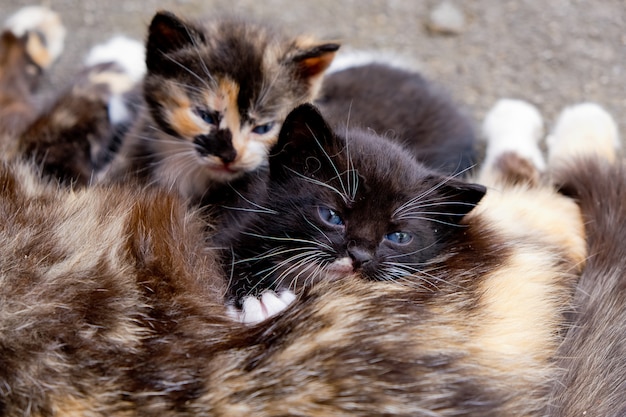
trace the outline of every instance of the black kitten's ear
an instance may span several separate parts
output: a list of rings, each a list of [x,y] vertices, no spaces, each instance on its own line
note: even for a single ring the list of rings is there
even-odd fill
[[[441,204],[434,204],[433,209],[437,212],[432,214],[443,224],[458,225],[462,218],[472,210],[480,201],[484,196],[486,192],[486,188],[480,184],[466,183],[462,181],[454,179],[443,179],[438,183],[442,185],[437,186],[433,193],[439,197],[435,200]]]
[[[273,179],[279,179],[294,176],[293,171],[307,176],[315,174],[324,165],[330,163],[329,159],[337,150],[339,141],[318,110],[312,104],[303,104],[294,109],[287,117],[282,126],[277,143],[272,149],[269,160],[270,164],[270,173]]]
[[[336,53],[340,46],[338,43],[327,43],[310,45],[299,45],[296,43],[296,50],[294,54],[289,57],[290,62],[295,65],[296,73],[302,79],[312,83],[320,78],[323,73],[330,65]]]
[[[167,53],[178,50],[186,46],[194,45],[195,42],[194,37],[200,37],[199,32],[172,13],[167,11],[159,11],[153,18],[149,28],[148,40],[146,47],[146,62],[147,66],[150,71],[159,71],[163,65],[170,67],[172,63],[163,56]]]

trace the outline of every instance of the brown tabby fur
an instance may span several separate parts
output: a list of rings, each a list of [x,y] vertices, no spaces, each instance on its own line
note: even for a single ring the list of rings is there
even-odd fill
[[[0,175],[4,223],[0,237],[4,254],[1,265],[0,408],[3,415],[78,415],[89,411],[96,415],[313,415],[527,415],[538,410],[554,370],[549,361],[559,343],[558,331],[576,273],[585,255],[577,206],[549,190],[522,186],[489,198],[468,219],[467,234],[433,272],[440,283],[439,290],[428,295],[394,283],[369,283],[353,280],[314,287],[282,315],[247,330],[225,318],[223,299],[225,279],[204,244],[201,222],[177,198],[154,191],[95,187],[74,193],[40,181],[29,166],[5,162]]]

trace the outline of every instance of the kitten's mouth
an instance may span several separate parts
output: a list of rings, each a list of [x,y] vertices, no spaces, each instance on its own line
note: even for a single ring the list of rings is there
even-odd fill
[[[347,257],[342,257],[344,258],[339,258],[334,261],[325,268],[326,273],[330,279],[341,279],[354,272],[354,267],[351,258]]]

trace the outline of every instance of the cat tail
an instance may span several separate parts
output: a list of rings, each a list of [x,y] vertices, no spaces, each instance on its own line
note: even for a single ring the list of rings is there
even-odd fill
[[[574,296],[572,320],[557,355],[557,365],[563,372],[554,383],[546,415],[557,416],[589,415],[606,416],[626,416],[626,311],[626,253],[624,249],[626,238],[626,165],[617,158],[620,145],[616,123],[606,111],[596,104],[584,103],[564,110],[549,140],[549,162],[553,178],[562,193],[574,198],[580,206],[585,225],[589,255]]]
[[[546,164],[539,146],[540,141],[543,137],[543,119],[537,108],[525,101],[513,99],[500,99],[487,114],[482,125],[483,137],[486,142],[485,160],[479,173],[478,182],[485,185],[499,188],[503,186],[525,183],[531,185],[538,185]]]
[[[94,174],[106,167],[120,147],[121,139],[135,118],[139,110],[140,95],[139,86],[146,71],[144,60],[144,47],[140,42],[118,36],[103,44],[92,48],[85,61],[85,67],[78,73],[70,87],[58,97],[54,103],[36,119],[20,137],[20,152],[25,156],[34,159],[42,168],[43,172],[67,183],[82,185],[90,183]]]
[[[0,134],[4,143],[2,151],[4,156],[12,155],[17,152],[13,138],[25,129],[36,116],[38,106],[34,95],[38,88],[46,72],[58,58],[63,50],[65,35],[65,29],[58,15],[46,7],[31,6],[20,9],[3,23],[0,36]]]

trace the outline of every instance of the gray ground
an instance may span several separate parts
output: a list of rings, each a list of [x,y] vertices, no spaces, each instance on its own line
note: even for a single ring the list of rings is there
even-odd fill
[[[115,34],[125,34],[141,39],[154,11],[158,9],[167,9],[196,16],[231,11],[271,20],[295,33],[307,32],[326,38],[341,40],[343,44],[360,49],[391,51],[417,61],[422,72],[431,79],[445,86],[455,98],[469,109],[478,123],[489,108],[499,97],[523,98],[537,105],[544,113],[549,125],[562,107],[583,101],[596,101],[606,107],[617,119],[622,131],[626,131],[626,2],[622,0],[481,0],[449,1],[466,17],[461,32],[455,35],[444,35],[427,31],[426,26],[430,14],[443,0],[176,0],[51,0],[44,3],[59,12],[69,30],[65,53],[53,70],[51,82],[54,87],[65,85],[91,45],[105,40]],[[32,0],[3,0],[0,4],[1,21],[22,6],[37,3]]]

